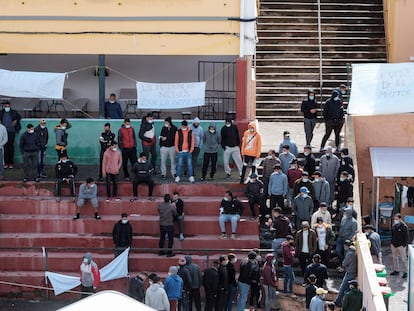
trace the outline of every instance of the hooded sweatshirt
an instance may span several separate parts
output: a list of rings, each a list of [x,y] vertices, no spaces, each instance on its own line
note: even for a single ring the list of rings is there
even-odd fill
[[[174,147],[175,135],[177,131],[177,127],[174,125],[173,125],[171,117],[168,117],[164,120],[170,123],[170,127],[163,126],[163,127],[161,130],[160,136],[165,137],[166,137],[166,140],[164,141],[160,139],[159,141],[160,147]]]
[[[267,254],[266,256],[265,263],[263,267],[262,275],[263,277],[263,285],[271,286],[273,287],[277,287],[277,279],[276,268],[274,264],[273,263],[274,256],[271,254]]]
[[[169,300],[177,300],[181,299],[181,295],[183,287],[183,281],[182,279],[179,275],[175,274],[171,274],[165,279],[164,284],[164,288]]]
[[[80,266],[80,278],[81,284],[85,287],[95,287],[99,286],[100,282],[100,272],[98,267],[96,263],[93,261],[92,256],[90,253],[86,253],[83,258],[85,258],[88,260],[88,264],[87,264],[83,262]]]
[[[217,132],[215,124],[210,124],[209,126],[209,130],[203,134],[203,140],[204,152],[207,153],[217,153],[219,147],[221,143],[221,137],[220,133]],[[214,133],[211,133],[210,130],[213,126],[214,130]]]
[[[314,91],[310,90],[308,90],[307,97],[307,99],[303,101],[302,100],[301,111],[304,114],[304,118],[311,119],[315,119],[317,115],[317,113],[311,113],[310,110],[315,109],[317,109],[317,104],[315,98],[312,99],[312,101],[309,97],[310,93],[313,93],[314,95]]]
[[[104,177],[107,173],[116,175],[117,174],[118,174],[122,164],[121,155],[121,154],[118,150],[114,151],[113,152],[112,148],[108,148],[105,152],[103,157],[102,168],[102,174]]]
[[[152,283],[146,292],[145,300],[145,304],[151,307],[156,310],[163,311],[168,311],[170,308],[168,297],[164,289],[161,284],[157,283]]]
[[[261,153],[261,143],[262,145],[261,135],[257,130],[255,121],[251,121],[248,126],[248,130],[245,131],[242,139],[242,143],[241,152],[242,156],[249,156],[257,158],[259,158]]]
[[[202,279],[202,275],[200,267],[196,264],[192,263],[192,257],[188,255],[184,257],[186,259],[186,263],[187,267],[190,272],[191,277],[192,281],[192,288],[199,288],[201,287]]]
[[[56,145],[65,147],[66,145],[67,147],[68,140],[67,142],[68,135],[66,132],[66,130],[71,128],[71,124],[68,122],[66,128],[62,128],[62,127],[60,124],[55,127],[54,130],[56,141]]]
[[[344,211],[344,215],[341,221],[339,229],[338,236],[339,237],[345,240],[347,239],[351,240],[352,238],[355,234],[357,230],[357,221],[352,217],[353,209],[351,208],[345,208]]]

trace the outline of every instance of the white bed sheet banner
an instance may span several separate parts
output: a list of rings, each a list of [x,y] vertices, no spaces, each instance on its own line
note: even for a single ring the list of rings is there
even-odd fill
[[[32,72],[24,71],[12,71],[0,69],[0,95],[13,97],[36,98],[46,98],[63,99],[63,92],[65,77],[65,73]]]
[[[138,82],[136,83],[137,93],[137,107],[141,109],[177,109],[204,105],[205,101],[205,92],[206,82],[176,83],[156,83]]]
[[[128,256],[130,248],[127,248],[125,251],[100,270],[101,278],[101,282],[107,281],[115,279],[127,277],[128,275]],[[51,283],[54,290],[54,294],[57,295],[73,289],[81,284],[79,276],[70,276],[46,271],[45,274]]]
[[[374,63],[370,64],[352,64],[352,86],[350,99],[348,107],[348,113],[354,115],[371,115],[388,114],[407,113],[414,112],[414,63],[397,63],[393,64]]]

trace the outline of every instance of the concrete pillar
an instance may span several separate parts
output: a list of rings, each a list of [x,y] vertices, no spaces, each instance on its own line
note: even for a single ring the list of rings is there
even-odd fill
[[[236,121],[239,128],[240,133],[243,133],[246,128],[247,130],[247,124],[251,121],[256,119],[255,85],[255,80],[253,80],[252,60],[252,56],[244,56],[246,57],[241,57],[236,60]]]

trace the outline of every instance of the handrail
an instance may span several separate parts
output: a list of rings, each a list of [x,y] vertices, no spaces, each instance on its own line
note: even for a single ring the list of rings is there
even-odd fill
[[[321,0],[317,0],[317,7],[318,31],[318,39],[319,59],[319,77],[320,101],[322,107],[323,99],[323,59],[322,42],[321,21]]]

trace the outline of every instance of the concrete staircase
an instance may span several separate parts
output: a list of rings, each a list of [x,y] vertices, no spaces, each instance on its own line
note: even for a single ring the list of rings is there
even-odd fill
[[[306,97],[307,89],[314,88],[317,94],[317,101],[321,103],[320,93],[322,93],[322,104],[339,84],[348,82],[348,75],[347,64],[360,63],[386,62],[386,52],[382,0],[365,1],[361,0],[352,0],[344,2],[333,0],[321,0],[321,27],[322,67],[320,71],[317,0],[261,0],[260,15],[258,21],[258,33],[259,41],[257,45],[256,66],[256,76],[257,82],[256,93],[257,119],[271,121],[297,121],[302,119],[300,108],[302,100]],[[320,80],[320,72],[322,73],[322,84]]]
[[[47,265],[48,271],[77,276],[81,258],[86,251],[92,252],[98,265],[102,267],[109,263],[113,258],[112,230],[114,223],[118,221],[122,212],[130,214],[129,218],[134,230],[133,248],[148,248],[148,250],[132,250],[129,257],[129,271],[134,277],[138,271],[157,272],[165,277],[169,266],[178,264],[178,257],[190,253],[203,270],[207,267],[207,254],[216,259],[222,253],[226,254],[232,249],[251,249],[259,246],[258,223],[250,218],[250,212],[246,203],[244,216],[240,222],[237,231],[238,235],[236,240],[219,240],[218,208],[225,191],[231,190],[243,199],[244,186],[237,183],[169,184],[157,184],[154,189],[155,203],[144,197],[133,202],[129,201],[132,192],[131,183],[120,183],[119,191],[122,201],[105,203],[105,187],[103,183],[98,184],[98,192],[100,204],[99,210],[103,220],[94,220],[93,211],[89,203],[84,206],[79,220],[72,220],[76,207],[69,197],[63,197],[61,202],[55,202],[53,182],[25,183],[7,181],[0,183],[0,247],[2,268],[0,272],[0,280],[39,286],[45,286],[44,270]],[[178,190],[185,203],[185,219],[184,230],[185,240],[175,239],[174,244],[175,257],[158,256],[159,229],[157,207],[165,193],[171,193]],[[29,288],[0,284],[0,295],[34,295],[44,295],[44,291],[35,291]],[[126,292],[126,279],[120,279],[103,283],[100,289],[113,289]],[[148,189],[141,184],[138,193],[146,195]],[[68,299],[77,298],[77,294],[65,294],[61,297]],[[43,256],[42,247],[48,248],[48,260]],[[216,249],[210,254],[205,249]],[[68,196],[68,189],[64,188],[64,194]],[[246,254],[240,254],[241,259]]]

